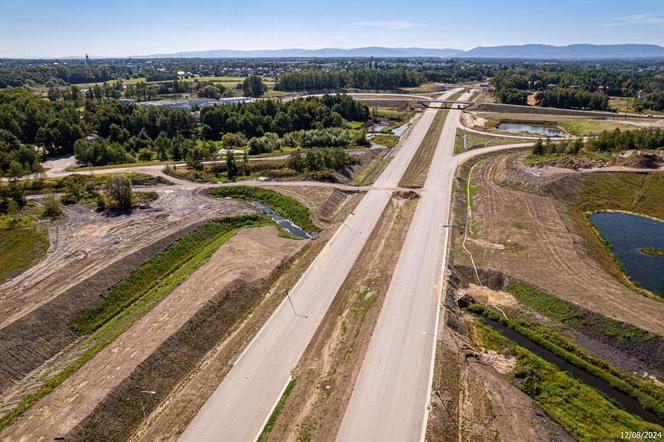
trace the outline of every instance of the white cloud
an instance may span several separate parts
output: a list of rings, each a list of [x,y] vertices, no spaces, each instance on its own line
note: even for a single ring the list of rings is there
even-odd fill
[[[355,26],[368,27],[381,29],[386,30],[406,30],[414,28],[423,26],[423,24],[406,21],[367,21],[363,22],[358,22],[354,23]]]
[[[605,26],[616,26],[639,25],[664,25],[664,16],[660,15],[648,14],[637,14],[628,16],[616,18],[614,21],[606,23]]]

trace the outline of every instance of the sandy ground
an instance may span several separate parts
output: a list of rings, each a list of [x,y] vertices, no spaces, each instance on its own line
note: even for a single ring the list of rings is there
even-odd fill
[[[294,371],[296,385],[287,402],[268,439],[276,441],[294,441],[308,438],[318,441],[330,441],[334,440],[349,400],[362,363],[397,260],[416,205],[417,200],[406,200],[394,198],[361,254],[307,350]]]
[[[569,214],[566,203],[551,196],[542,196],[538,184],[557,182],[561,193],[566,191],[564,176],[536,177],[520,175],[513,166],[519,154],[503,154],[486,160],[476,168],[473,174],[473,185],[479,186],[473,198],[473,228],[471,237],[476,241],[468,241],[466,245],[473,255],[478,267],[501,271],[509,275],[526,281],[578,305],[612,318],[626,322],[660,335],[664,335],[664,303],[647,298],[626,287],[607,272],[587,253],[584,239],[575,230],[579,227]],[[460,247],[455,247],[455,264],[470,265],[468,257]],[[457,242],[462,238],[457,234]]]
[[[84,205],[64,206],[64,216],[62,220],[47,224],[50,246],[46,257],[28,270],[0,285],[0,329],[52,299],[71,286],[91,276],[98,271],[121,258],[167,235],[199,221],[248,211],[247,207],[236,201],[205,197],[198,189],[159,189],[159,199],[150,204],[151,208],[136,210],[128,216],[107,217]]]
[[[103,350],[57,389],[39,402],[24,416],[2,433],[0,437],[12,440],[36,440],[41,437],[51,437],[65,434],[85,418],[106,395],[125,378],[163,342],[229,283],[237,278],[250,281],[265,277],[285,258],[297,252],[305,242],[277,237],[274,227],[262,227],[242,230],[220,248],[213,257],[144,317],[138,321],[112,344]]]

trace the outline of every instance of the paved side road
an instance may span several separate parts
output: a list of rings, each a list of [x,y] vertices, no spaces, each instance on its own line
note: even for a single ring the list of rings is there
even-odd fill
[[[392,191],[383,189],[397,187],[402,175],[413,157],[433,120],[436,110],[426,110],[415,124],[408,138],[376,182],[375,188],[370,189],[355,210],[344,222],[290,292],[290,299],[285,299],[240,357],[226,377],[182,435],[180,441],[252,441],[258,436],[291,376],[291,370],[296,366],[342,284],[351,269],[389,201]],[[444,97],[456,92],[451,90]]]

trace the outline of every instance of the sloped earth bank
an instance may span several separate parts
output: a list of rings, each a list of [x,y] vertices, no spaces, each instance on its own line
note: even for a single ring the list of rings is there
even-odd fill
[[[647,298],[624,285],[597,260],[597,250],[590,242],[594,237],[579,233],[588,227],[576,218],[570,207],[578,199],[582,174],[572,172],[536,177],[520,164],[525,153],[510,153],[487,156],[472,172],[472,220],[465,245],[472,253],[483,287],[471,286],[478,283],[471,261],[463,246],[466,205],[465,192],[455,192],[453,223],[458,227],[453,238],[445,311],[445,321],[441,321],[427,433],[427,441],[485,440],[569,440],[569,436],[543,412],[541,408],[508,380],[514,360],[474,349],[467,320],[454,301],[470,289],[475,299],[507,311],[520,311],[532,319],[550,325],[551,321],[541,316],[526,312],[512,296],[501,291],[510,281],[521,280],[537,286],[560,298],[589,310],[645,329],[661,336],[663,331],[664,303]],[[641,348],[649,356],[641,357],[618,341],[596,333],[575,332],[576,342],[592,353],[634,373],[658,373],[657,365],[661,365],[661,353]],[[472,162],[463,166],[458,173],[457,189],[466,189],[466,180]]]
[[[242,212],[242,205],[233,201],[222,201],[205,196],[199,189],[175,189],[165,188],[158,190],[159,198],[144,209],[137,209],[130,215],[108,216],[98,213],[89,205],[63,206],[64,215],[61,220],[47,224],[50,246],[46,258],[28,270],[0,285],[0,327],[4,327],[57,296],[64,291],[109,265],[134,252],[195,222]]]
[[[582,218],[571,209],[579,197],[580,186],[585,174],[573,172],[540,177],[529,175],[527,170],[519,165],[523,154],[514,153],[490,156],[475,168],[472,177],[474,191],[472,204],[473,210],[472,231],[466,244],[479,268],[495,270],[538,287],[562,299],[603,315],[638,327],[664,337],[664,302],[648,298],[624,284],[610,272],[606,264],[606,253]],[[462,235],[455,235],[458,246],[454,247],[454,264],[472,267],[470,259],[461,246]],[[465,221],[465,197],[456,193],[455,225],[463,225]]]
[[[441,321],[435,361],[430,411],[425,441],[435,442],[504,440],[509,441],[574,441],[571,437],[545,414],[541,408],[509,381],[505,374],[512,370],[515,361],[494,353],[481,354],[474,348],[462,313],[456,305],[455,298],[462,284],[453,274],[448,282],[445,303],[445,322]]]
[[[32,268],[1,286],[0,317],[2,324],[0,331],[0,354],[6,355],[0,364],[0,389],[3,393],[35,369],[45,370],[49,367],[39,367],[78,339],[67,324],[76,314],[98,302],[100,296],[116,283],[126,277],[137,267],[191,231],[204,220],[216,217],[249,212],[248,208],[235,201],[208,198],[195,191],[173,189],[160,192],[160,198],[148,209],[138,210],[130,215],[106,217],[83,205],[65,207],[65,217],[50,227],[51,246],[45,259]],[[1,403],[8,402],[4,396]]]
[[[293,373],[296,383],[268,438],[274,441],[292,441],[301,440],[334,441],[349,401],[386,293],[418,200],[397,196],[392,199],[322,322],[319,328]]]
[[[261,296],[265,287],[279,270],[306,242],[279,237],[274,226],[243,229],[218,249],[209,261],[196,271],[144,317],[74,374],[53,392],[41,400],[2,434],[2,438],[36,440],[42,437],[65,436],[65,440],[124,440],[142,419],[142,408],[151,409],[170,389],[202,356],[210,343],[214,342],[230,329]],[[139,393],[147,390],[156,392],[148,395]]]
[[[316,205],[321,204],[328,209],[322,210],[324,217],[328,220],[319,238],[310,242],[290,264],[281,277],[263,293],[260,302],[253,308],[247,310],[241,323],[219,340],[205,338],[205,344],[209,350],[201,360],[172,389],[166,398],[160,401],[157,406],[147,410],[148,417],[134,433],[129,440],[136,441],[175,440],[179,436],[224,378],[241,353],[276,308],[283,300],[288,290],[293,286],[341,224],[363,197],[362,193],[352,193],[339,198],[338,191],[292,187],[289,195],[297,198],[313,211],[316,211]],[[329,198],[340,199],[334,205],[329,202]],[[141,413],[137,408],[134,413]],[[282,186],[277,189],[283,191]]]

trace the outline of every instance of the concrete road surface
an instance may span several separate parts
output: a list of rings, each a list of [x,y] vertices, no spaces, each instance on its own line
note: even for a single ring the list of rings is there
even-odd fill
[[[252,441],[258,436],[290,378],[291,372],[298,362],[379,219],[391,196],[392,188],[396,188],[402,176],[430,126],[436,111],[427,109],[414,125],[408,138],[388,166],[351,215],[347,218],[290,292],[290,300],[285,299],[238,360],[227,376],[183,433],[180,441]],[[456,90],[444,94],[442,98],[450,97]]]
[[[454,138],[461,110],[450,110],[444,125],[423,190],[402,249],[375,329],[348,407],[338,434],[338,441],[417,441],[424,439],[434,359],[437,327],[449,232],[448,224],[454,175],[457,163],[453,157]],[[468,93],[459,100],[470,98]]]

